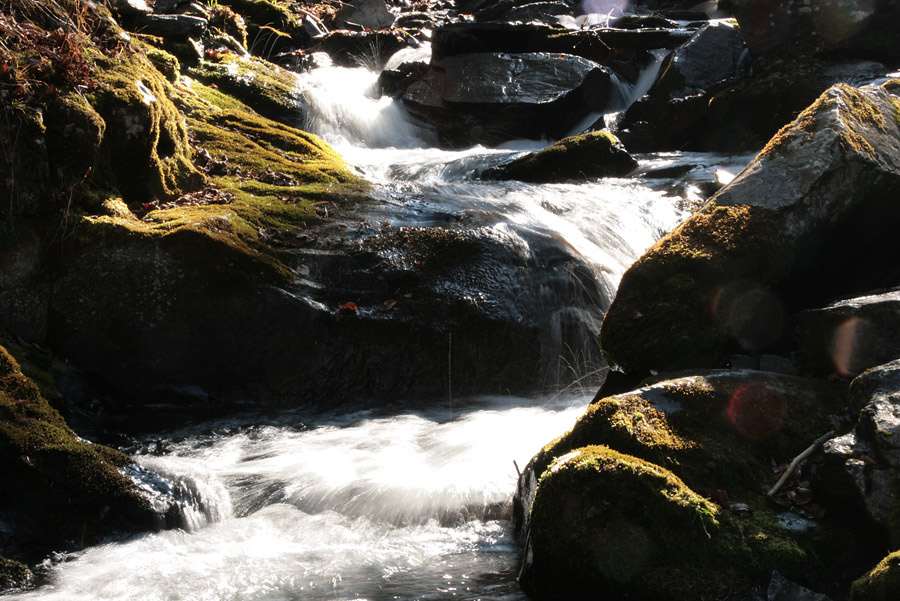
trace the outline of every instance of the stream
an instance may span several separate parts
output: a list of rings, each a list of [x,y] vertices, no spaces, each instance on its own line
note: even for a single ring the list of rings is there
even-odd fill
[[[177,499],[180,526],[49,558],[37,570],[43,586],[9,597],[16,600],[176,601],[459,599],[525,600],[516,582],[519,553],[509,518],[517,473],[542,446],[568,429],[595,393],[594,381],[583,382],[587,367],[574,364],[563,392],[526,398],[501,396],[444,399],[439,402],[397,398],[389,407],[328,414],[297,411],[247,414],[136,437],[129,451],[137,463],[128,472],[158,503]],[[535,232],[551,237],[583,258],[611,299],[626,267],[700,203],[714,182],[740,170],[751,158],[677,153],[640,156],[640,171],[633,177],[548,185],[482,181],[472,175],[549,142],[521,141],[494,148],[447,151],[434,148],[428,134],[409,123],[394,102],[366,95],[377,75],[363,70],[324,66],[303,76],[301,83],[311,130],[324,137],[376,186],[372,218],[398,225],[429,225],[450,218],[460,227],[493,227]],[[575,356],[595,350],[569,349]]]

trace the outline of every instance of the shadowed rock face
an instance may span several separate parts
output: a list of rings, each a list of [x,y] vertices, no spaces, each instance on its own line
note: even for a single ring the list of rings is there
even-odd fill
[[[900,5],[894,0],[789,0],[774,2],[763,0],[729,0],[720,4],[731,10],[739,22],[748,46],[755,56],[773,56],[790,48],[799,48],[808,53],[865,58],[895,63],[900,59],[898,44],[900,36],[895,26],[900,13]]]
[[[773,139],[757,158],[730,184],[713,197],[708,205],[650,250],[627,271],[604,323],[601,344],[610,359],[628,370],[667,369],[716,365],[731,350],[758,352],[779,342],[784,333],[784,315],[794,310],[824,305],[837,297],[891,285],[896,269],[882,258],[897,254],[896,228],[900,221],[893,202],[900,187],[900,123],[896,118],[899,99],[882,86],[857,89],[844,85],[833,87]]]

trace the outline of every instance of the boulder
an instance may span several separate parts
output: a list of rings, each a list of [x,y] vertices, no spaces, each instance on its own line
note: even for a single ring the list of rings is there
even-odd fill
[[[794,318],[801,368],[806,372],[825,376],[833,374],[844,377],[856,376],[868,369],[888,362],[900,356],[900,342],[897,335],[900,330],[900,291],[895,291],[838,301],[825,307],[803,311]],[[863,263],[859,268],[861,273],[865,273],[869,266]]]
[[[900,61],[900,33],[893,25],[900,16],[900,3],[894,0],[791,0],[772,2],[766,0],[730,0],[721,3],[733,13],[740,25],[748,46],[755,56],[774,56],[793,53],[863,58],[896,64]]]
[[[715,146],[709,145],[704,139],[714,133],[718,134],[723,128],[713,133],[703,126],[711,106],[709,100],[714,94],[747,76],[750,68],[749,59],[739,29],[725,21],[714,21],[700,28],[689,41],[669,54],[660,68],[659,75],[647,94],[628,109],[621,125],[623,139],[630,145],[635,135],[635,124],[640,123],[645,133],[649,129],[654,132],[655,142],[649,146],[633,145],[640,150],[657,150],[669,148],[682,148],[689,144],[705,150],[716,150]],[[725,128],[734,127],[726,122]]]
[[[680,99],[699,94],[704,94],[715,87],[733,82],[747,75],[749,71],[749,58],[744,48],[742,34],[738,28],[726,21],[715,21],[704,26],[695,33],[689,41],[672,52],[664,62],[657,80],[649,94],[651,98],[660,97],[666,100]]]
[[[897,522],[900,506],[895,492],[900,484],[900,361],[895,361],[869,370],[854,380],[851,386],[851,404],[861,408],[854,430],[826,442],[824,446],[826,462],[818,477],[822,487],[838,500],[852,503],[864,510],[865,515],[876,524],[880,535],[888,538],[892,548],[900,542],[900,526]]]
[[[837,558],[820,543],[825,539],[842,540],[845,546],[859,544],[861,537],[843,532],[815,537],[789,529],[792,513],[775,514],[764,492],[775,482],[770,461],[788,461],[829,428],[828,413],[842,408],[846,385],[756,371],[720,370],[676,377],[594,402],[571,430],[543,448],[521,474],[514,504],[515,524],[526,551],[520,580],[527,593],[539,599],[588,598],[591,591],[604,590],[613,598],[688,599],[698,585],[715,598],[727,590],[741,599],[768,582],[773,569],[800,583],[816,582]]]
[[[895,232],[900,220],[893,201],[900,186],[900,122],[897,117],[900,100],[881,85],[858,89],[841,84],[828,90],[793,122],[780,131],[752,163],[702,209],[644,254],[626,273],[602,327],[601,344],[610,361],[628,371],[659,370],[716,365],[735,349],[755,353],[791,343],[785,339],[784,315],[822,305],[842,296],[861,293],[893,283],[894,265],[882,259],[898,252]],[[860,274],[859,265],[874,266]]]
[[[353,3],[344,3],[335,18],[337,24],[345,27],[349,24],[357,25],[369,30],[383,30],[390,29],[394,23],[395,17],[388,8],[385,0],[353,0]]]
[[[272,119],[280,119],[289,124],[298,124],[304,119],[299,109],[300,95],[298,90],[296,74],[261,58],[241,56],[231,52],[209,52],[205,60],[187,70],[188,75],[208,85],[212,84],[223,90],[262,115]]]
[[[433,63],[430,71],[408,88],[402,97],[404,104],[415,116],[434,127],[442,144],[451,147],[462,147],[479,143],[494,144],[517,138],[561,138],[570,133],[570,129],[590,114],[603,111],[611,101],[610,73],[595,62],[573,55],[544,53],[477,53],[449,57]]]
[[[625,149],[614,135],[603,131],[567,137],[540,151],[519,157],[502,168],[496,178],[541,183],[550,183],[589,178],[626,175],[637,167],[638,163]]]

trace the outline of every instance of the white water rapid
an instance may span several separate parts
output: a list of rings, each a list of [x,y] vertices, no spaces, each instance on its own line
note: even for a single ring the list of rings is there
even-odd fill
[[[48,559],[40,570],[41,587],[9,597],[16,601],[190,601],[454,599],[524,600],[515,581],[519,555],[509,520],[509,502],[515,488],[516,472],[545,444],[569,428],[595,391],[588,386],[580,395],[534,398],[503,397],[455,399],[421,409],[414,399],[401,399],[389,410],[332,415],[287,414],[237,417],[177,432],[152,433],[131,451],[139,465],[129,471],[161,503],[164,496],[179,499],[181,528],[151,533]],[[377,186],[375,218],[401,225],[432,225],[439,219],[467,226],[536,232],[559,241],[584,260],[611,298],[625,269],[650,245],[679,223],[699,192],[697,181],[711,181],[717,168],[737,171],[749,157],[730,158],[674,153],[640,158],[643,176],[551,185],[480,181],[472,173],[547,144],[533,141],[453,152],[434,149],[429,133],[410,124],[394,102],[369,95],[377,76],[362,69],[323,67],[303,76],[301,84],[311,129],[325,138]],[[657,178],[652,172],[678,174]]]

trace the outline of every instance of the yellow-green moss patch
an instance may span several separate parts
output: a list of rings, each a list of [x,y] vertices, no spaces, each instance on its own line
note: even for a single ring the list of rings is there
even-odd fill
[[[895,551],[887,556],[870,571],[853,583],[850,593],[851,601],[894,601],[900,593],[900,551]]]

